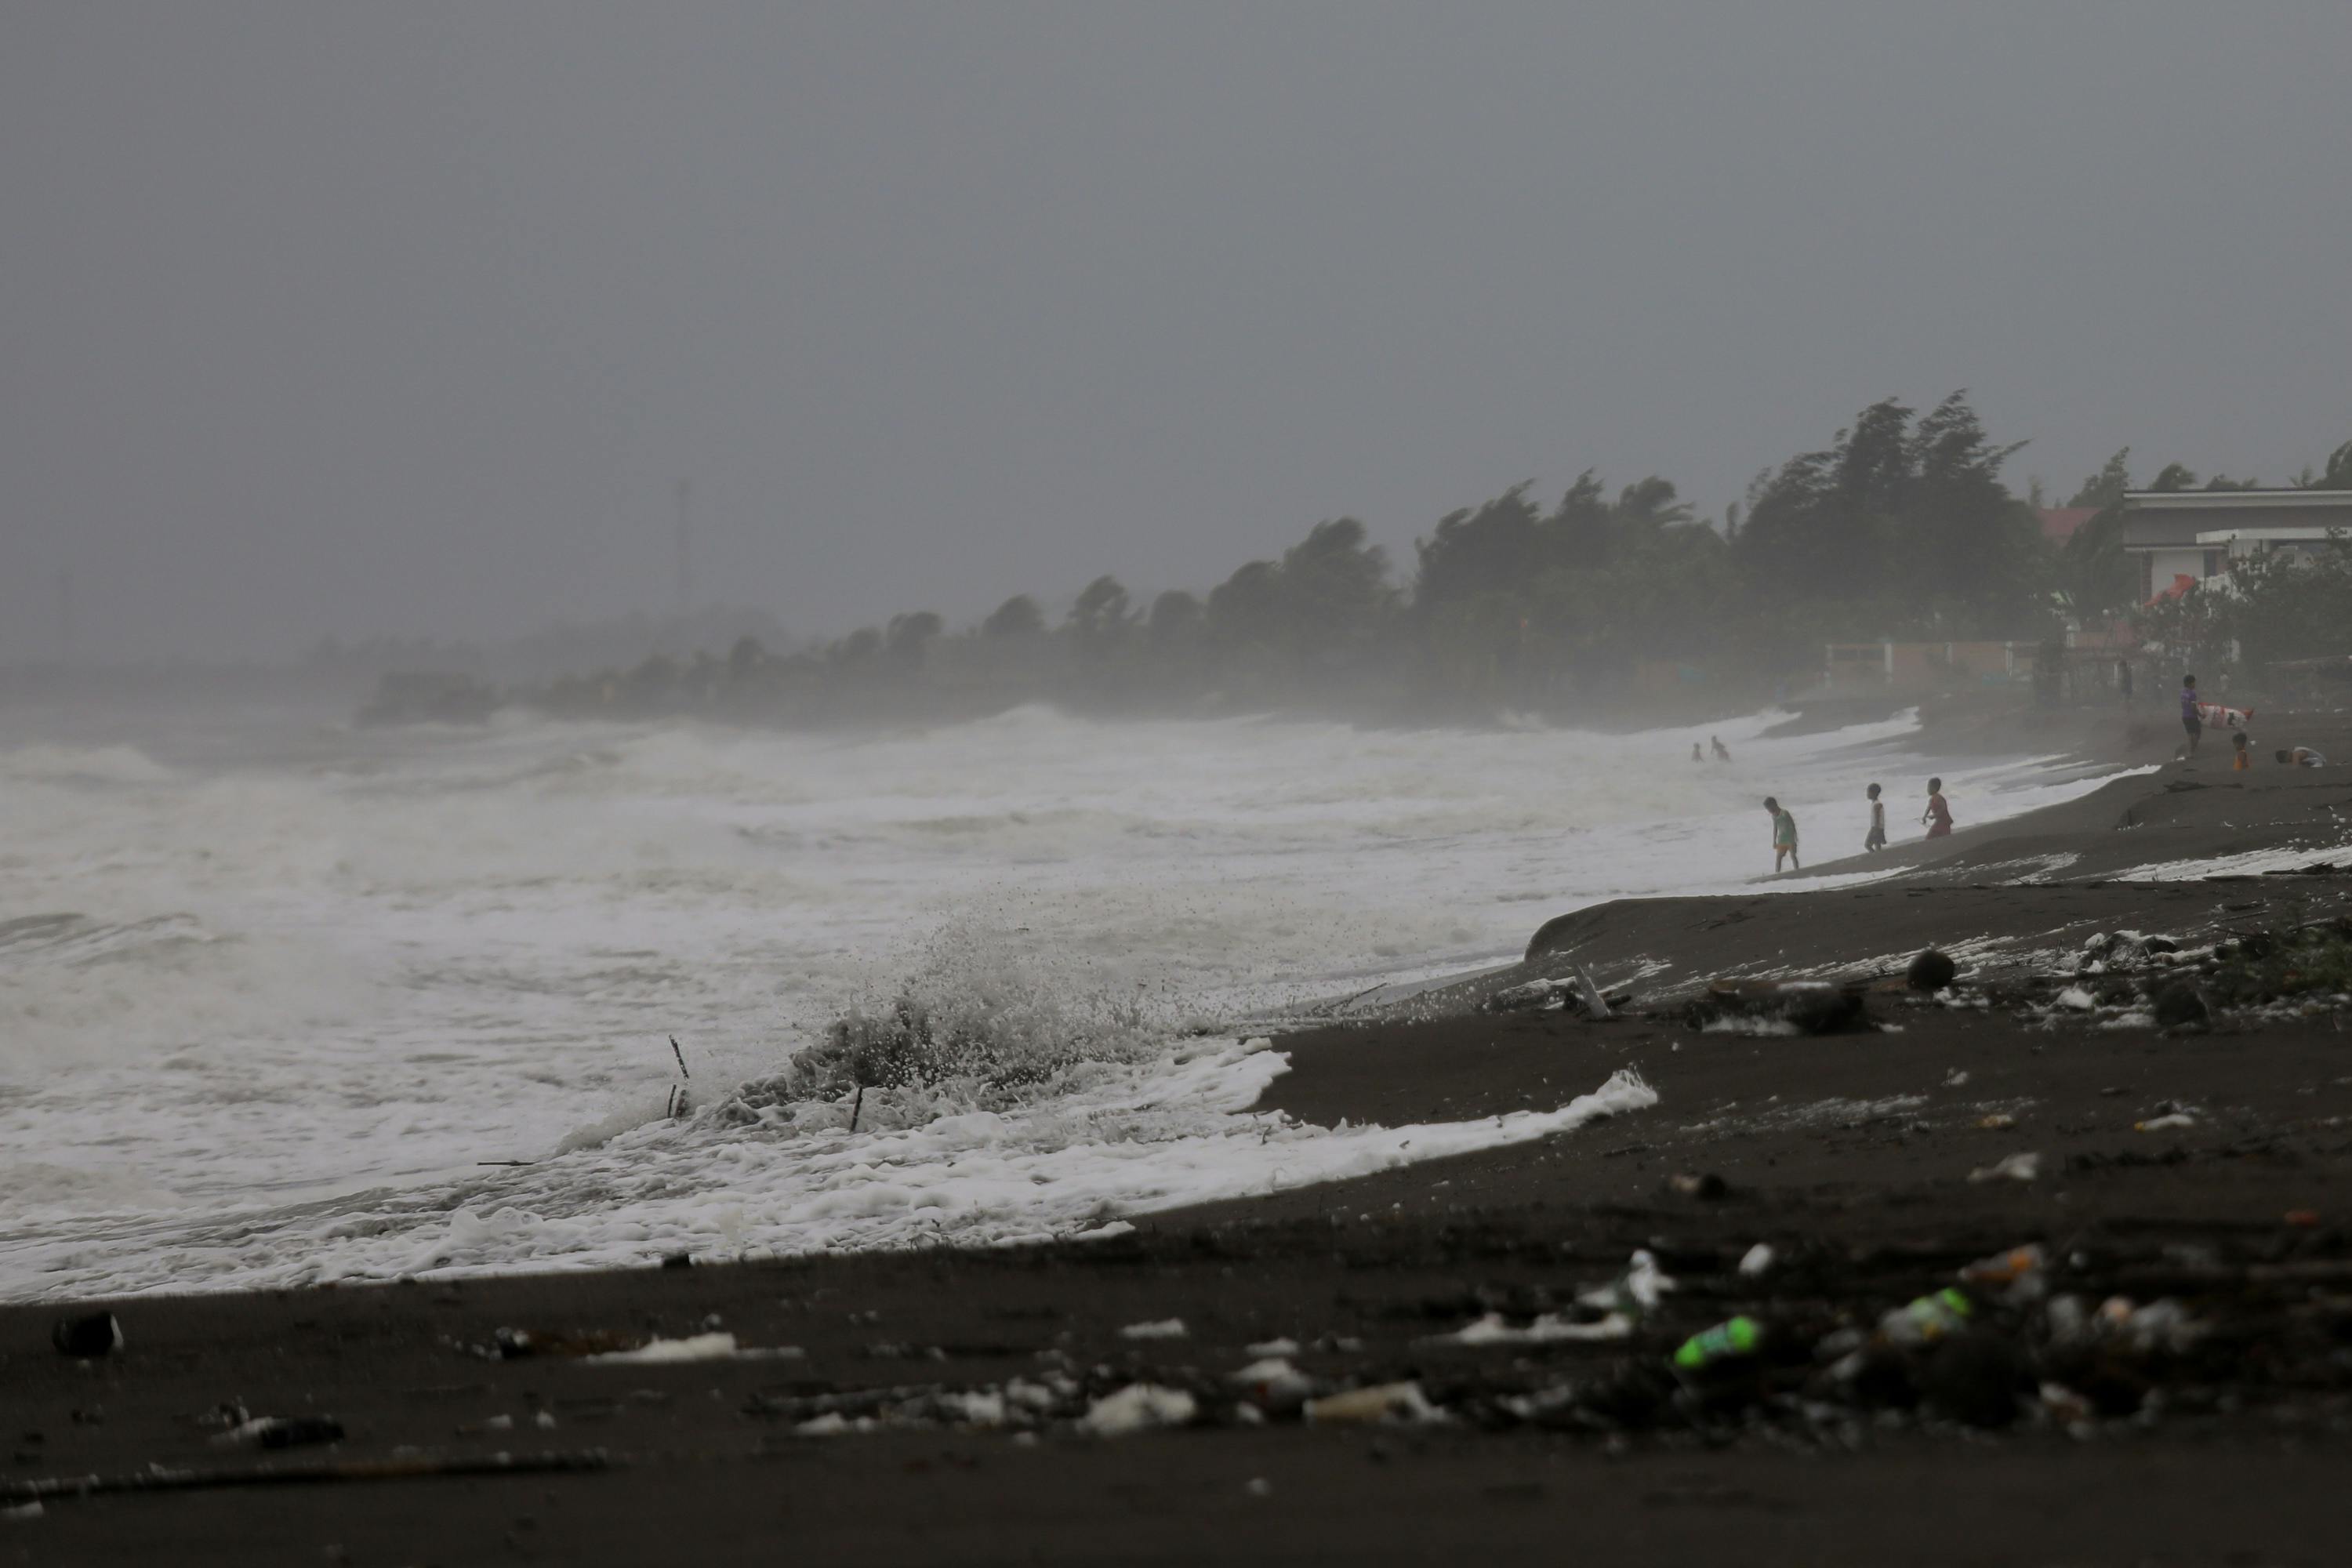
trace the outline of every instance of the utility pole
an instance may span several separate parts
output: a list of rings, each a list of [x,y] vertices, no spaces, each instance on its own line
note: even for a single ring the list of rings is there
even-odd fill
[[[682,623],[690,613],[692,601],[691,520],[691,482],[684,478],[676,481],[677,515],[677,612]]]

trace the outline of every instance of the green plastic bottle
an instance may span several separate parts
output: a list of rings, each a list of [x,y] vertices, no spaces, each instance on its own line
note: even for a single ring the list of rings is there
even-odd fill
[[[1742,1314],[1689,1338],[1674,1352],[1673,1364],[1678,1373],[1699,1373],[1721,1362],[1753,1354],[1761,1342],[1763,1328],[1754,1320]]]

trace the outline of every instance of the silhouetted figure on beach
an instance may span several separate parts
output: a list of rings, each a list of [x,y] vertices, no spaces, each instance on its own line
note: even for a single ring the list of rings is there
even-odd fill
[[[2197,755],[2203,728],[2197,689],[2197,679],[2194,674],[2183,674],[2180,694],[2181,718],[2188,738],[2187,743],[2188,756],[2192,759]]]
[[[1874,852],[1883,848],[1887,841],[1884,802],[1881,798],[1882,789],[1880,784],[1873,783],[1867,786],[1867,797],[1870,804],[1870,823],[1865,840],[1865,852]]]
[[[1719,738],[1710,736],[1713,757],[1717,761],[1727,762],[1731,760],[1731,753]]]
[[[1699,742],[1694,742],[1691,752],[1691,759],[1694,763],[1703,763],[1704,760],[1701,748]]]
[[[2117,687],[2122,702],[2127,709],[2131,704],[2134,694],[2135,678],[2132,665],[2128,659],[2118,659],[2116,667]]]
[[[1781,871],[1784,858],[1790,868],[1801,869],[1798,855],[1798,828],[1793,816],[1781,806],[1775,797],[1767,797],[1763,802],[1765,808],[1771,814],[1773,826],[1773,845],[1775,851],[1775,875]]]
[[[1949,806],[1942,793],[1942,782],[1939,777],[1929,780],[1927,805],[1920,821],[1929,826],[1926,837],[1931,839],[1950,836],[1953,830],[1953,821]]]

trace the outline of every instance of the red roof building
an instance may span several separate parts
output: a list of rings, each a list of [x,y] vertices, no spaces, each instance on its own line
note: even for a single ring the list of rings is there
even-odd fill
[[[2036,509],[2044,538],[2053,545],[2063,544],[2072,534],[2098,513],[2099,509],[2084,507]]]

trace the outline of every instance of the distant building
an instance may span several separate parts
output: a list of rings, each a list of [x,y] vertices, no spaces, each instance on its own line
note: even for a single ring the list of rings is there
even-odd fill
[[[2333,538],[2352,539],[2352,490],[2277,489],[2126,493],[2123,500],[2122,545],[2139,565],[2139,601],[2148,604],[2227,573],[2232,557],[2284,547],[2306,555]]]

